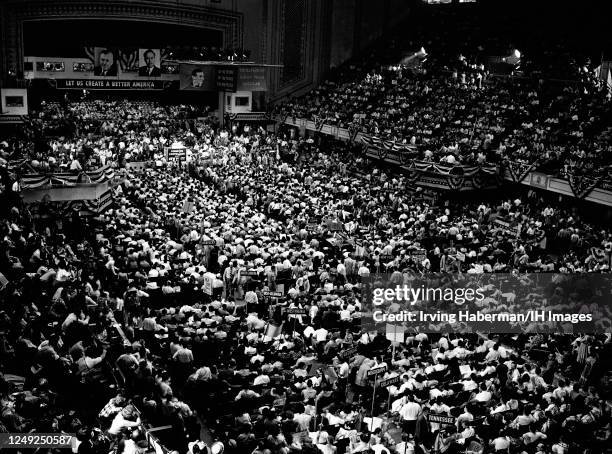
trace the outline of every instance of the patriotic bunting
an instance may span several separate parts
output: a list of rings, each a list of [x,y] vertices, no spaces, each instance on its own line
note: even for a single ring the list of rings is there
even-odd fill
[[[462,166],[443,164],[437,164],[425,161],[420,161],[414,160],[410,166],[422,172],[428,172],[445,175],[455,174],[456,175],[460,172],[462,175],[471,177],[477,174],[482,173],[488,175],[493,175],[497,173],[497,166]]]
[[[506,160],[504,163],[505,168],[507,169],[511,177],[513,182],[518,183],[522,182],[525,178],[538,164],[538,159],[532,163],[527,163],[516,161],[512,161]]]
[[[324,125],[324,120],[323,118],[319,116],[315,116],[314,118],[315,128],[317,131],[321,131]]]
[[[449,170],[447,176],[447,183],[451,190],[455,190],[462,189],[465,178],[465,175],[462,167],[458,166]]]
[[[97,199],[93,200],[75,200],[59,202],[50,202],[55,210],[55,217],[67,216],[76,211],[83,215],[92,216],[99,215],[109,208],[113,201],[113,193],[110,188]],[[32,204],[32,210],[35,215],[38,208],[38,204]]]
[[[60,173],[40,174],[26,174],[21,177],[21,185],[22,189],[35,189],[43,186],[52,185],[57,185],[70,186],[79,183],[100,183],[114,178],[115,174],[114,170],[107,165],[99,169],[92,171],[77,173],[64,172]]]
[[[590,177],[582,175],[570,174],[569,173],[568,178],[569,184],[574,194],[577,198],[582,199],[588,196],[599,183],[601,181],[601,177]]]

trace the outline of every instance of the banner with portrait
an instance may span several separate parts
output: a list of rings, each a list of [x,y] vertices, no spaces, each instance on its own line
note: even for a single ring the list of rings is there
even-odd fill
[[[110,77],[116,77],[120,74],[119,63],[119,51],[117,48],[107,47],[94,47],[92,58],[94,65],[93,76]]]
[[[216,80],[215,67],[211,65],[185,64],[180,64],[180,89],[183,90],[206,91],[216,91]]]
[[[137,74],[144,77],[159,77],[162,73],[169,74],[178,74],[178,64],[174,63],[169,63],[166,69],[162,63],[168,58],[167,51],[157,48],[148,48],[126,47],[119,48],[113,47],[84,47],[85,56],[90,60],[92,66],[78,69],[78,72],[92,72],[96,75],[104,76],[108,77],[125,75],[127,73],[132,73],[128,77]]]
[[[138,51],[138,75],[142,77],[161,77],[161,53],[160,49],[150,48],[140,48]]]

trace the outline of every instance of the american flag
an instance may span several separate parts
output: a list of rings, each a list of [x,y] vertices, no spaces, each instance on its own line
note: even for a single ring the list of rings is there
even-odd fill
[[[118,63],[121,70],[125,72],[134,71],[138,69],[139,60],[138,49],[120,49],[118,53],[119,54]]]

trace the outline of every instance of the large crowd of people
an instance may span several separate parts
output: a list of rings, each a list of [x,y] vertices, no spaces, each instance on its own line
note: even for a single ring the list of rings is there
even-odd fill
[[[8,209],[2,225],[0,346],[2,429],[8,432],[76,433],[75,453],[135,453],[151,449],[147,433],[156,435],[165,449],[181,453],[333,453],[504,452],[536,454],[603,453],[610,443],[609,335],[540,334],[500,335],[410,332],[394,347],[383,333],[368,333],[361,327],[363,278],[381,271],[421,275],[434,272],[476,274],[503,272],[609,273],[612,236],[607,225],[589,222],[579,213],[534,192],[497,195],[477,202],[429,200],[404,177],[367,161],[359,147],[319,138],[312,140],[249,126],[225,130],[205,120],[175,123],[175,110],[191,111],[190,107],[167,108],[116,103],[107,117],[108,103],[92,101],[67,105],[64,111],[86,113],[71,118],[77,135],[50,141],[74,150],[90,145],[91,160],[103,157],[123,174],[112,209],[94,218],[61,215],[48,203],[33,210],[5,185],[3,199]],[[172,162],[153,143],[187,146],[186,161]],[[400,377],[394,386],[376,389],[368,371],[386,364],[385,378]],[[143,158],[151,162],[145,169],[125,166],[126,162]],[[496,218],[521,226],[519,231],[499,228]],[[100,137],[87,138],[87,124],[100,126]],[[447,423],[429,421],[428,414],[449,416]],[[6,149],[7,157],[19,159],[18,150]],[[425,250],[418,261],[410,257],[415,250]],[[84,167],[83,153],[73,156]]]
[[[408,176],[368,159],[363,146],[315,134],[307,138],[282,125],[271,132],[256,124],[221,125],[207,110],[194,106],[106,99],[43,102],[18,133],[0,140],[0,415],[0,433],[75,433],[74,454],[133,454],[137,453],[224,454],[604,454],[610,451],[612,411],[612,310],[581,300],[585,288],[567,289],[566,277],[583,275],[607,279],[612,265],[612,233],[608,220],[591,216],[587,207],[547,193],[509,185],[490,194],[441,196],[413,186]],[[509,44],[452,15],[423,17],[335,70],[316,90],[276,106],[276,114],[354,130],[382,139],[411,145],[414,160],[473,165],[518,161],[551,173],[611,177],[610,94],[593,77],[588,61],[569,62],[548,54],[524,58],[512,77],[494,74],[481,55],[505,55]],[[509,276],[520,281],[521,289],[509,289],[488,280],[481,308],[491,312],[502,309],[560,307],[567,301],[596,313],[598,333],[568,333],[544,322],[527,324],[517,333],[474,332],[432,322],[427,329],[402,330],[401,336],[365,325],[369,303],[367,282],[385,275],[408,286],[425,277],[444,287],[449,277]],[[48,200],[26,205],[18,181],[25,174],[80,173],[105,166],[114,168],[112,207],[94,217],[63,211]],[[247,59],[244,52],[176,48],[176,57],[210,52],[222,59]],[[554,276],[551,299],[533,287],[536,275]],[[573,80],[552,81],[560,73]]]
[[[559,171],[609,177],[610,151],[609,131],[604,120],[609,114],[609,102],[603,91],[585,92],[581,85],[561,86],[557,83],[542,87],[530,80],[515,80],[503,77],[468,76],[464,73],[441,74],[433,72],[414,74],[399,66],[371,73],[348,84],[336,84],[328,82],[303,98],[290,103],[285,107],[289,115],[310,119],[321,118],[324,123],[346,128],[357,126],[362,133],[386,140],[415,145],[418,151],[417,159],[463,164],[499,163],[508,160],[529,163],[541,162],[538,167]]]
[[[175,135],[186,131],[201,132],[204,119],[208,120],[208,111],[189,105],[165,105],[149,102],[109,101],[93,100],[74,102],[43,102],[40,109],[29,117],[23,132],[0,145],[0,151],[5,161],[19,161],[24,167],[21,173],[42,173],[75,172],[97,169],[111,162],[124,163],[130,161],[140,161],[152,159]]]
[[[612,153],[610,138],[610,88],[595,77],[595,67],[586,58],[579,62],[557,57],[557,65],[548,64],[555,58],[547,56],[515,58],[509,47],[476,33],[480,26],[473,17],[464,18],[464,28],[457,27],[457,17],[453,17],[453,27],[445,28],[443,17],[436,13],[421,18],[394,41],[385,40],[372,50],[345,63],[317,88],[298,98],[291,99],[277,107],[277,113],[285,118],[302,118],[347,129],[354,128],[363,134],[415,146],[414,158],[455,164],[500,163],[506,160],[522,162],[554,174],[567,175],[571,173],[610,180]],[[507,55],[514,74],[500,75],[487,61],[486,55]],[[566,80],[552,79],[558,66],[563,66]],[[407,49],[415,53],[405,57]]]

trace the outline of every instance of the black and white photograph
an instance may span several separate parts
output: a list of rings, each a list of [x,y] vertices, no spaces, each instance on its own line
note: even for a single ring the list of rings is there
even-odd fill
[[[9,0],[0,6],[0,452],[27,454],[612,454],[612,31],[606,2],[535,0],[319,0],[103,1]]]
[[[161,77],[160,58],[160,49],[139,49],[139,66],[138,75],[146,77]]]
[[[118,52],[116,49],[101,47],[95,47],[95,58],[94,75],[106,77],[111,76],[118,76]]]
[[[216,73],[212,64],[195,64],[191,63],[179,63],[179,75],[180,89],[182,90],[199,91],[211,91],[216,89]]]

